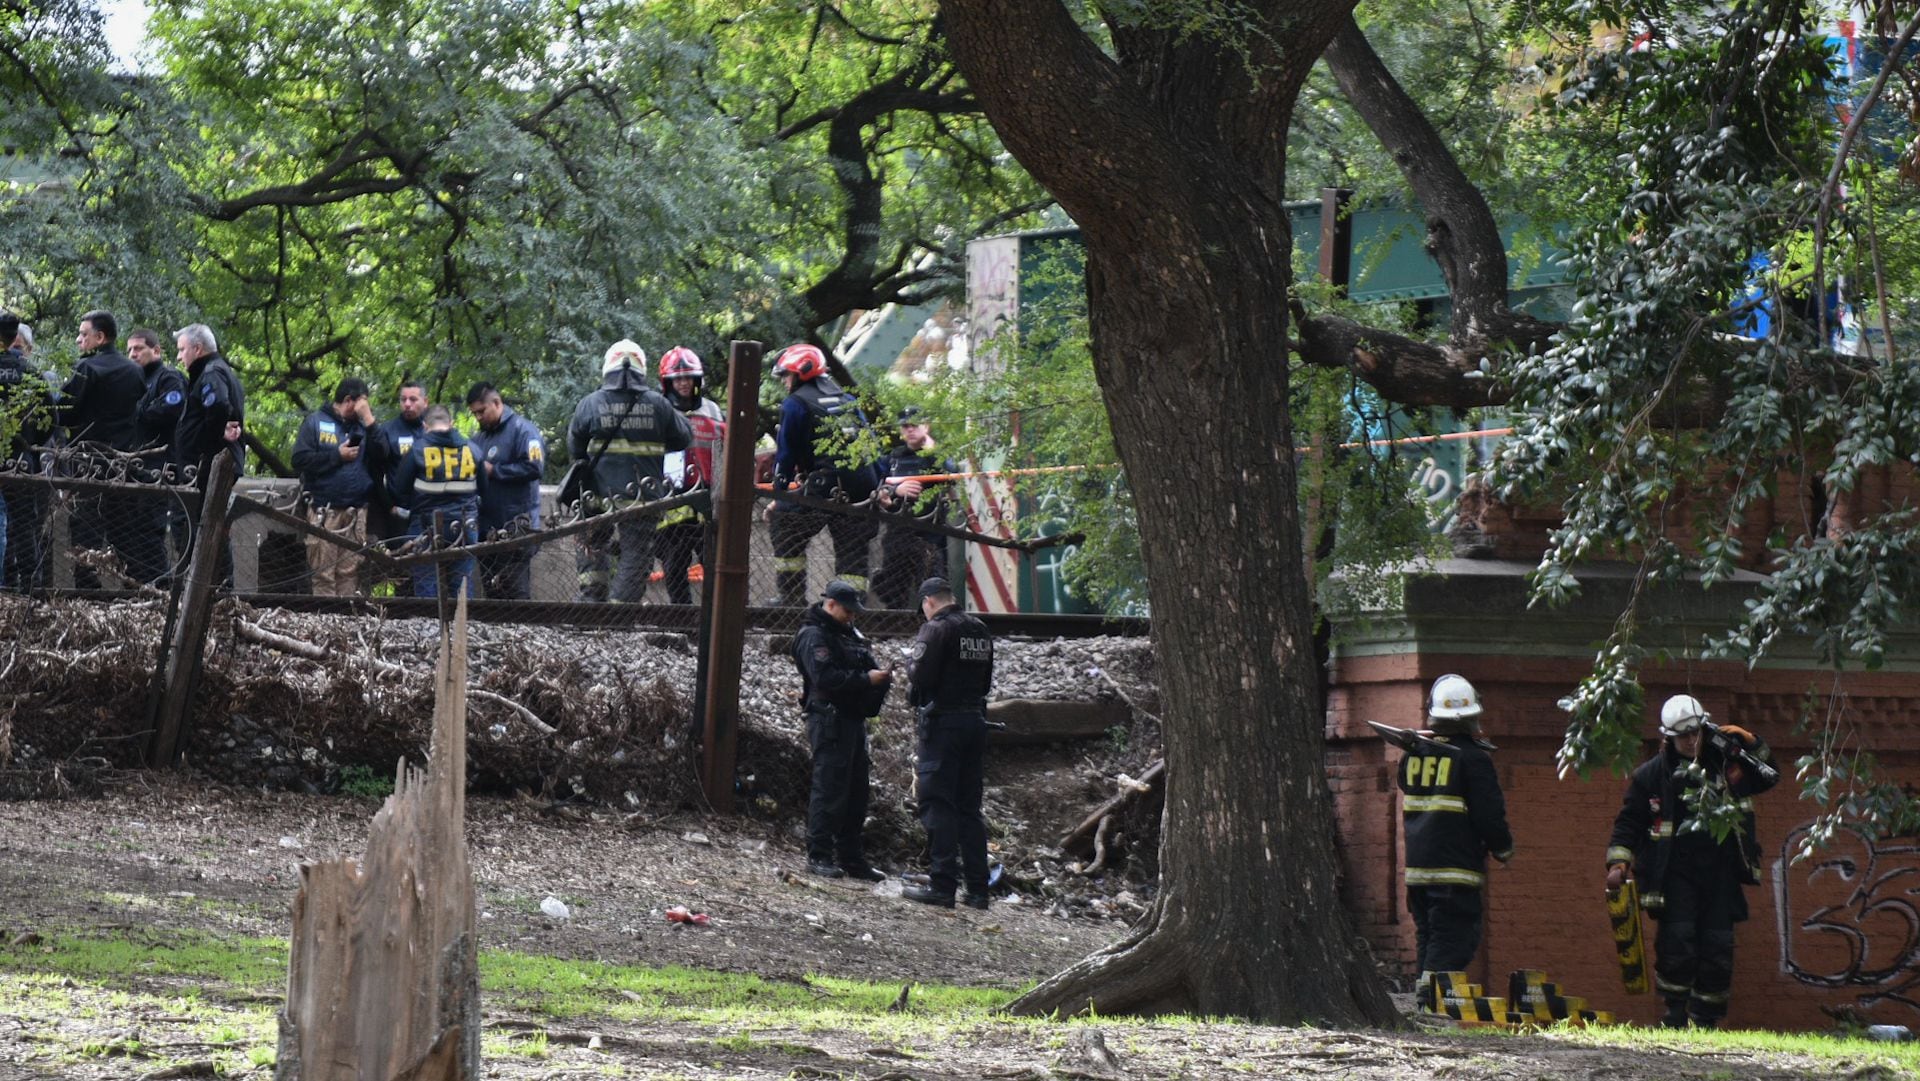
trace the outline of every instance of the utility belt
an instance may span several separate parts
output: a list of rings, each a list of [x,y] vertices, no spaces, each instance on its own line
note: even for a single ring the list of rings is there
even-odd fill
[[[986,724],[986,709],[984,701],[977,706],[943,707],[933,703],[919,708],[917,712],[921,721],[931,726],[959,726],[964,722],[972,721],[982,724]]]

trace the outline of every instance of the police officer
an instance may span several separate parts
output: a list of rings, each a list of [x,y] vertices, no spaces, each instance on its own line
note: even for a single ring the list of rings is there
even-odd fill
[[[798,487],[802,495],[820,499],[843,498],[853,503],[869,499],[877,483],[872,463],[854,463],[847,446],[869,427],[855,400],[828,375],[825,355],[815,346],[798,343],[782,351],[773,368],[787,390],[776,431],[775,488],[782,490]],[[867,590],[871,546],[879,524],[869,517],[776,501],[769,507],[768,518],[780,603],[793,607],[805,602],[808,542],[823,528],[828,529],[834,547],[836,576],[863,594]]]
[[[669,455],[665,461],[666,478],[676,492],[709,489],[707,503],[681,507],[665,513],[655,534],[654,553],[662,568],[670,603],[691,604],[692,594],[688,574],[700,552],[705,532],[702,523],[718,484],[718,466],[726,425],[720,404],[702,395],[704,368],[700,357],[687,347],[675,347],[661,357],[659,370],[661,390],[667,401],[687,419],[693,440],[683,452]]]
[[[452,414],[443,406],[430,406],[423,412],[423,432],[393,469],[388,489],[395,505],[409,510],[408,536],[418,537],[432,533],[436,516],[441,524],[440,535],[433,540],[434,547],[473,544],[477,539],[477,523],[488,479],[467,439],[453,428]],[[457,597],[462,588],[468,587],[475,561],[469,556],[450,563],[415,565],[410,573],[415,597],[438,597],[439,567],[446,567],[450,595]]]
[[[1734,924],[1749,918],[1744,886],[1758,884],[1759,850],[1751,799],[1779,781],[1769,747],[1752,733],[1732,725],[1715,726],[1698,699],[1679,694],[1664,702],[1660,724],[1661,750],[1633,771],[1606,850],[1607,887],[1615,890],[1625,881],[1631,864],[1644,907],[1657,919],[1655,983],[1666,1004],[1663,1026],[1713,1028],[1726,1014],[1732,977]],[[1697,812],[1704,805],[1733,804],[1738,827],[1719,841]]]
[[[185,399],[186,379],[181,370],[166,360],[161,337],[154,331],[144,327],[133,330],[127,337],[127,356],[140,366],[146,387],[136,410],[137,426],[135,448],[141,450],[171,447]],[[143,543],[158,578],[166,578],[174,565],[166,550],[169,540],[181,558],[186,554],[188,542],[187,517],[176,496],[154,501],[152,518]],[[147,459],[148,464],[158,469],[164,467],[165,460]]]
[[[903,898],[953,908],[957,889],[964,882],[964,904],[977,910],[988,908],[987,833],[982,809],[987,695],[992,681],[994,650],[991,634],[978,618],[963,611],[946,579],[935,577],[921,583],[918,593],[924,623],[913,646],[909,699],[916,708],[916,789],[921,821],[927,833],[931,863],[928,885],[903,887]]]
[[[479,530],[483,539],[523,518],[529,528],[537,530],[541,524],[540,482],[544,469],[544,446],[538,427],[507,406],[492,383],[476,383],[467,394],[467,405],[480,424],[470,442],[487,480],[480,504]],[[487,597],[498,599],[527,599],[530,595],[530,568],[535,547],[526,547],[479,558],[479,572]]]
[[[192,324],[176,332],[176,357],[189,382],[174,437],[172,458],[176,465],[195,468],[195,484],[204,490],[211,461],[222,450],[231,452],[237,472],[245,473],[244,429],[245,396],[239,380],[219,350],[213,332],[206,324]]]
[[[310,524],[337,537],[337,541],[311,533],[305,538],[313,595],[352,596],[360,593],[359,572],[364,560],[360,550],[366,543],[366,511],[374,481],[362,460],[374,418],[368,402],[368,386],[359,378],[345,378],[337,386],[331,405],[321,407],[305,418],[297,434],[291,461],[304,486]]]
[[[126,452],[136,446],[138,407],[146,386],[139,366],[117,350],[118,332],[114,315],[101,309],[83,315],[76,338],[81,357],[61,390],[58,402],[58,417],[70,443],[89,445]],[[160,573],[150,557],[151,541],[143,535],[142,519],[151,519],[152,505],[142,501],[118,502],[96,495],[81,495],[73,503],[69,537],[74,548],[98,550],[110,544],[132,579],[149,582]],[[102,584],[93,568],[75,563],[73,584],[80,589],[98,589]]]
[[[1514,844],[1505,816],[1504,797],[1486,744],[1476,738],[1481,707],[1474,687],[1459,675],[1447,674],[1432,685],[1428,715],[1432,736],[1419,741],[1404,759],[1398,777],[1403,796],[1406,902],[1415,922],[1420,988],[1425,988],[1430,973],[1465,970],[1477,952],[1480,939],[1487,854],[1504,863],[1512,857]]]
[[[51,389],[13,343],[18,337],[20,323],[13,313],[0,310],[0,342],[11,343],[0,349],[0,430],[11,434],[5,450],[9,458],[30,473],[39,472],[39,455],[30,448],[45,444],[54,423],[54,401]],[[0,567],[4,567],[4,585],[23,592],[35,586],[39,568],[40,530],[44,509],[37,492],[31,488],[0,489]]]
[[[953,463],[939,457],[924,418],[916,407],[908,407],[899,414],[899,443],[879,464],[883,482],[876,495],[882,507],[892,513],[910,513],[932,524],[946,523],[948,500],[945,483],[924,483],[919,477],[954,472]],[[944,569],[947,547],[945,535],[891,523],[880,533],[881,567],[873,582],[874,592],[885,608],[906,608],[911,586],[927,575]]]
[[[637,343],[624,338],[610,346],[603,357],[602,386],[579,401],[568,432],[568,450],[574,460],[593,462],[590,488],[597,496],[647,500],[664,498],[663,463],[666,453],[685,450],[693,438],[687,419],[648,383],[647,357]],[[583,533],[576,559],[582,601],[606,601],[609,597],[623,604],[643,601],[651,568],[656,518],[628,516],[612,527],[601,526]],[[610,550],[616,535],[620,554],[618,568],[609,585]]]
[[[415,442],[424,435],[423,416],[429,405],[424,385],[409,379],[399,387],[397,415],[376,425],[368,434],[362,458],[372,483],[369,501],[367,534],[379,542],[407,536],[406,507],[394,505],[391,499],[389,484],[394,468],[410,453]]]
[[[807,823],[809,872],[824,877],[879,881],[886,877],[865,858],[863,828],[868,806],[869,760],[866,720],[879,714],[892,682],[892,673],[878,665],[864,636],[852,624],[864,609],[860,590],[838,579],[828,585],[820,601],[809,608],[791,649],[802,679],[804,716],[812,757],[812,780]]]

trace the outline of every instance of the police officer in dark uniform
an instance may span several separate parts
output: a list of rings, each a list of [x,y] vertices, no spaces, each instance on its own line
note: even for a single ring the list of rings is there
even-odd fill
[[[879,881],[886,877],[865,858],[863,828],[868,806],[869,760],[866,720],[879,714],[892,682],[892,672],[879,666],[865,638],[853,625],[856,615],[865,610],[859,589],[837,579],[829,584],[819,602],[809,608],[791,651],[802,678],[805,721],[812,757],[812,780],[807,823],[809,872],[824,877]]]
[[[994,650],[991,634],[979,619],[961,609],[947,580],[936,577],[925,580],[918,589],[924,622],[913,648],[909,697],[917,712],[916,788],[921,820],[928,836],[931,864],[928,885],[903,887],[902,896],[912,901],[952,908],[958,887],[965,882],[964,904],[975,909],[988,908],[987,826],[982,811],[987,695],[992,681]]]
[[[176,358],[188,378],[188,387],[175,432],[172,457],[175,464],[195,468],[195,485],[204,490],[213,458],[223,450],[231,453],[237,473],[245,473],[244,423],[245,419],[245,395],[237,376],[219,351],[212,330],[206,324],[192,324],[176,333]]]
[[[133,330],[127,337],[127,355],[141,367],[146,388],[137,406],[136,450],[171,447],[185,399],[186,375],[166,360],[161,337],[154,331],[144,327]],[[148,555],[160,578],[165,579],[173,569],[173,558],[166,549],[170,541],[178,558],[184,558],[188,544],[187,516],[177,497],[154,500],[151,526],[142,527],[148,530]],[[145,459],[154,476],[164,469],[165,459]]]
[[[845,445],[869,429],[866,418],[854,399],[828,375],[825,354],[812,344],[796,344],[782,351],[773,368],[789,392],[782,403],[776,432],[775,487],[782,490],[798,487],[803,495],[820,499],[842,498],[850,502],[866,501],[877,485],[873,462],[854,463]],[[868,587],[871,542],[878,533],[878,523],[870,517],[775,501],[768,510],[768,521],[780,604],[793,607],[803,603],[807,586],[807,549],[811,539],[825,527],[833,542],[836,576],[864,595]]]
[[[111,313],[99,309],[82,316],[77,336],[80,358],[59,396],[58,417],[72,444],[90,444],[115,451],[130,451],[136,446],[138,407],[146,387],[140,367],[117,349],[117,322]],[[150,557],[151,539],[143,536],[142,520],[151,516],[151,506],[138,500],[122,503],[97,495],[83,495],[75,499],[69,525],[73,548],[97,550],[110,544],[132,578],[146,583],[160,574]],[[97,589],[103,585],[92,568],[75,563],[73,584],[80,589]]]
[[[916,407],[908,407],[899,414],[900,443],[878,464],[883,480],[876,496],[884,510],[894,513],[907,513],[933,524],[946,524],[949,500],[946,483],[926,483],[917,478],[955,472],[953,464],[939,456],[924,418]],[[948,541],[943,534],[915,529],[905,525],[890,524],[880,533],[881,567],[873,582],[873,591],[886,608],[905,608],[913,585],[931,573],[936,575],[945,569]]]
[[[1715,726],[1698,698],[1676,694],[1662,706],[1660,751],[1633,771],[1606,850],[1608,889],[1620,887],[1631,863],[1644,907],[1657,918],[1655,983],[1666,1004],[1663,1026],[1714,1028],[1727,1012],[1733,973],[1734,925],[1749,918],[1744,886],[1759,884],[1760,855],[1751,798],[1772,788],[1780,779],[1768,746],[1755,735],[1733,725]],[[1722,841],[1695,814],[1705,795],[1733,803],[1739,813],[1737,828]]]
[[[386,542],[407,536],[407,508],[393,503],[389,489],[392,472],[425,432],[423,417],[429,405],[424,385],[410,378],[399,386],[397,414],[368,431],[363,462],[372,482],[369,501],[367,535],[371,541]],[[411,590],[410,578],[398,583],[402,591]]]
[[[393,467],[388,491],[395,505],[409,509],[408,536],[417,537],[431,533],[437,516],[442,529],[434,546],[464,546],[477,541],[477,523],[488,478],[466,437],[454,429],[451,412],[443,406],[429,406],[422,415],[423,434],[412,442],[409,453]],[[473,575],[474,559],[470,556],[448,563],[414,565],[410,574],[415,597],[438,597],[439,567],[445,566],[449,594],[456,597]]]
[[[541,523],[541,479],[545,468],[544,442],[536,425],[507,406],[497,388],[483,381],[470,387],[467,397],[468,408],[479,423],[470,442],[487,481],[481,502],[479,529],[486,538],[524,519],[528,528],[538,530]],[[487,597],[495,599],[529,599],[531,591],[531,563],[538,545],[482,556],[478,568]]]
[[[1432,735],[1407,753],[1398,775],[1403,797],[1407,904],[1415,922],[1417,958],[1421,975],[1417,987],[1426,987],[1428,974],[1465,970],[1479,949],[1487,855],[1505,863],[1512,858],[1514,845],[1495,768],[1486,746],[1476,738],[1481,707],[1475,689],[1465,678],[1450,674],[1441,676],[1432,687],[1428,716]]]

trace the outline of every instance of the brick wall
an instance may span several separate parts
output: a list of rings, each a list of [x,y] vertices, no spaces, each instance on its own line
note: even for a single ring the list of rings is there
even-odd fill
[[[1556,778],[1554,759],[1566,718],[1555,704],[1587,671],[1588,656],[1489,655],[1415,650],[1338,658],[1327,720],[1328,766],[1346,865],[1346,890],[1357,921],[1385,963],[1411,976],[1413,928],[1402,898],[1398,792],[1390,774],[1400,755],[1364,727],[1367,719],[1408,727],[1422,724],[1426,687],[1446,671],[1469,677],[1481,693],[1517,847],[1513,865],[1489,872],[1487,929],[1476,977],[1499,988],[1515,968],[1543,969],[1570,991],[1626,1019],[1651,1024],[1661,1010],[1656,996],[1623,993],[1603,902],[1604,848],[1626,781],[1608,772],[1586,780]],[[1874,1021],[1920,1026],[1920,844],[1911,839],[1869,845],[1855,834],[1808,862],[1792,864],[1793,843],[1815,810],[1799,800],[1793,762],[1811,742],[1794,731],[1809,690],[1829,690],[1832,675],[1699,662],[1645,675],[1650,709],[1674,693],[1695,693],[1718,720],[1749,727],[1772,745],[1786,779],[1757,801],[1764,885],[1747,889],[1753,917],[1737,929],[1736,976],[1729,1025],[1797,1030],[1832,1027],[1821,1007],[1854,1009]],[[1920,781],[1920,673],[1885,673],[1850,677],[1843,686],[1887,774]],[[1523,620],[1488,627],[1489,639],[1523,643],[1529,631]]]

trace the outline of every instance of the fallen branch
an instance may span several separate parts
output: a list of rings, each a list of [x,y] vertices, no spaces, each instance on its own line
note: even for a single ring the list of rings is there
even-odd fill
[[[1097,808],[1059,842],[1058,846],[1062,851],[1090,855],[1095,847],[1096,837],[1103,820],[1118,813],[1132,803],[1158,790],[1164,778],[1165,759],[1157,759],[1136,780],[1126,779],[1132,783],[1123,782],[1121,791]]]
[[[294,656],[326,664],[339,658],[324,646],[278,633],[244,620],[235,620],[236,633],[241,637]],[[557,729],[545,723],[525,705],[493,692],[470,687],[467,692],[469,698],[493,702],[508,707],[535,729],[544,735],[556,735]],[[378,673],[406,678],[416,674],[412,669],[375,657],[363,658]]]
[[[1113,817],[1110,813],[1100,818],[1093,837],[1094,853],[1093,859],[1078,870],[1081,875],[1092,875],[1104,867],[1108,852],[1108,837],[1111,829]]]

